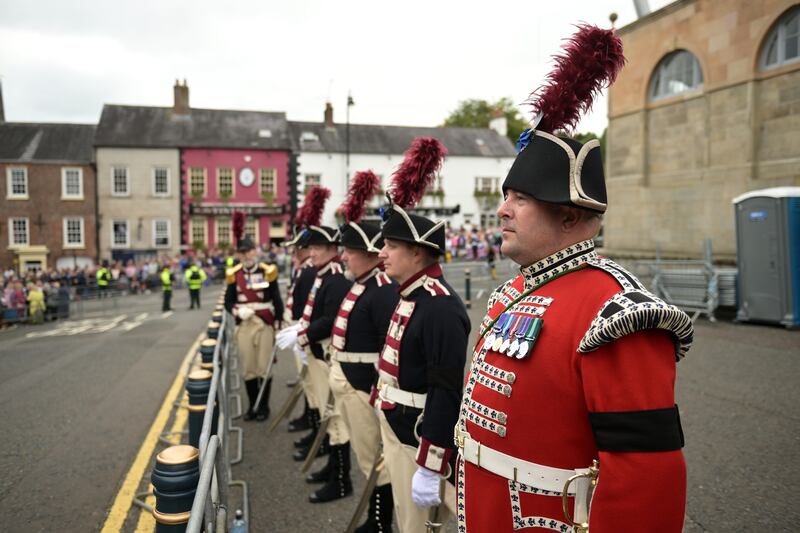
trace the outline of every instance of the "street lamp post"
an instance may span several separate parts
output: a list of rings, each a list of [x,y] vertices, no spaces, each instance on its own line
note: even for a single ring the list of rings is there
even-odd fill
[[[346,189],[349,188],[350,168],[350,118],[349,120],[350,107],[354,105],[353,99],[350,93],[348,91],[346,110],[346,185]]]

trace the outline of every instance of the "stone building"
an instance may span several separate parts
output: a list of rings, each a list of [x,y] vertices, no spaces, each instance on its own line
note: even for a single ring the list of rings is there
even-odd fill
[[[5,123],[0,102],[0,173],[5,183],[0,197],[0,267],[4,270],[10,268],[21,271],[90,266],[97,260],[96,226],[96,182],[93,161],[93,140],[96,126],[80,124]]]
[[[735,259],[734,211],[731,200],[745,191],[800,183],[800,4],[789,0],[678,0],[618,30],[629,62],[609,92],[609,122],[607,138],[607,180],[610,206],[604,224],[605,246],[609,254],[652,255],[658,245],[667,256],[700,256],[705,238],[712,239],[716,258]]]

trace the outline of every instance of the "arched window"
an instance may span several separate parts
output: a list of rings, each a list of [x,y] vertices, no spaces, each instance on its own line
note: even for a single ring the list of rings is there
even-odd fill
[[[651,81],[649,94],[651,100],[656,100],[686,92],[701,87],[703,82],[703,77],[699,63],[693,54],[685,50],[677,50],[664,57],[657,66]]]
[[[783,15],[778,21],[765,40],[761,54],[760,65],[762,69],[772,69],[790,63],[800,61],[800,6],[795,6]]]

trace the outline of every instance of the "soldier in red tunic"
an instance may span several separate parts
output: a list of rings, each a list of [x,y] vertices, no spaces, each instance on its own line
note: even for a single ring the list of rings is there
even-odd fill
[[[458,480],[459,533],[509,532],[518,530],[607,533],[646,532],[680,533],[684,519],[686,471],[682,453],[683,437],[674,396],[676,361],[687,353],[692,340],[692,322],[686,314],[651,295],[635,277],[611,261],[597,256],[592,238],[598,233],[607,201],[598,141],[583,144],[551,133],[573,127],[599,84],[610,83],[624,61],[619,40],[612,32],[582,25],[569,43],[549,86],[536,96],[537,122],[521,136],[519,153],[503,185],[505,200],[498,211],[502,227],[502,252],[522,266],[520,275],[501,286],[491,295],[466,382],[456,434],[459,451]],[[565,93],[583,99],[577,103],[565,103]],[[589,65],[601,71],[585,73],[580,67]]]
[[[235,334],[240,358],[240,369],[250,404],[248,411],[244,416],[245,420],[265,421],[270,415],[269,401],[272,377],[264,375],[269,358],[273,356],[275,325],[279,324],[283,316],[283,304],[277,282],[278,272],[276,265],[258,262],[258,250],[250,238],[242,235],[244,227],[244,216],[238,212],[234,214],[234,231],[238,242],[237,251],[242,255],[242,262],[226,270],[225,308],[235,316],[237,325]],[[257,413],[253,408],[260,388],[263,384],[265,390]],[[261,383],[262,379],[267,379],[267,383]]]

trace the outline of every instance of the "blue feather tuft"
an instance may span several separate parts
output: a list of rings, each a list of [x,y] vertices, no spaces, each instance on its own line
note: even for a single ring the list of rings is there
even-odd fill
[[[523,149],[527,147],[531,140],[533,136],[533,129],[528,128],[524,130],[520,135],[517,141],[516,146],[517,153],[520,153]]]

